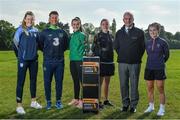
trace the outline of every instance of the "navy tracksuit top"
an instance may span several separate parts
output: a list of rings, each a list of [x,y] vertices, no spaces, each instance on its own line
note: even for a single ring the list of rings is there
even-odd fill
[[[148,57],[147,55],[146,69],[155,70],[160,70],[165,68],[165,62],[168,60],[169,56],[169,50],[168,43],[166,41],[159,37],[158,37],[154,40],[151,39],[146,42],[146,50]]]
[[[44,30],[40,33],[40,46],[42,47],[40,47],[43,52],[44,57],[44,61],[62,61],[64,58],[64,51],[67,50],[69,42],[68,36],[66,32],[64,30],[60,29],[54,29],[48,28]]]
[[[37,29],[33,27],[27,27],[26,29],[21,26],[20,25],[15,33],[14,38],[13,40],[16,47],[18,51],[17,58],[18,56],[18,60],[36,60],[38,57],[37,51],[38,49],[38,42],[39,38],[38,29]]]

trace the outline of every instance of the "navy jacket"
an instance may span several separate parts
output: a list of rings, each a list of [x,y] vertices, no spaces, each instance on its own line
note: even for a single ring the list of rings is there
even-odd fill
[[[18,53],[17,54],[18,60],[36,60],[38,57],[37,51],[38,49],[38,44],[39,38],[38,29],[37,29],[33,27],[29,27],[26,29],[22,28],[22,26],[20,26],[17,28],[17,32],[16,30],[13,41]]]
[[[64,30],[60,29],[54,29],[48,28],[44,30],[40,33],[40,43],[41,49],[43,52],[44,57],[44,61],[62,61],[64,58],[64,51],[67,50],[69,42],[69,39],[67,34]]]
[[[147,56],[146,69],[157,70],[166,68],[165,67],[165,62],[168,60],[169,56],[169,50],[168,43],[163,39],[159,37],[158,37],[154,40],[151,39],[146,42],[146,48]]]
[[[118,57],[117,62],[120,63],[134,64],[138,64],[141,63],[141,60],[145,50],[145,46],[144,33],[142,30],[133,26],[129,31],[130,32],[126,33],[125,28],[125,26],[124,26],[119,30],[117,31],[114,42],[114,48],[116,51],[118,55]]]

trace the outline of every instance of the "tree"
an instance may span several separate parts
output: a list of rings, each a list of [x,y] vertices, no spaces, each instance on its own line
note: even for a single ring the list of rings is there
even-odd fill
[[[113,19],[112,26],[109,28],[112,30],[112,34],[115,38],[116,30],[116,22],[114,17]]]
[[[163,38],[167,39],[166,36],[166,32],[164,26],[161,26],[160,31],[160,32],[159,36]]]
[[[68,23],[64,24],[60,27],[67,32],[69,36],[70,34],[70,28]]]
[[[170,32],[166,32],[165,34],[167,39],[170,41],[173,39],[173,34]]]
[[[180,41],[180,32],[176,32],[174,36],[174,39]]]
[[[36,24],[35,27],[38,28],[39,31],[41,31],[48,27],[49,25],[49,23],[41,22],[38,23],[40,24]],[[61,29],[65,30],[68,34],[70,34],[69,25],[68,23],[64,24],[61,22],[59,22],[58,25]]]
[[[0,20],[0,50],[8,50],[12,48],[12,41],[15,30],[15,28],[12,24],[7,21],[3,20]]]
[[[39,31],[41,31],[47,27],[47,23],[43,22],[39,22],[39,24],[36,24],[35,27],[38,28]]]

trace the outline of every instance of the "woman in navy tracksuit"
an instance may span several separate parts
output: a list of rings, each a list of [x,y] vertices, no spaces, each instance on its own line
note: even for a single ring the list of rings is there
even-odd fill
[[[26,74],[27,69],[29,69],[30,79],[30,89],[32,101],[30,106],[34,108],[39,109],[43,107],[36,101],[36,86],[38,67],[38,56],[37,52],[38,48],[38,38],[39,40],[38,30],[33,26],[34,24],[34,15],[31,11],[27,11],[25,15],[23,20],[22,25],[20,25],[15,33],[13,41],[14,41],[15,49],[17,50],[18,66],[17,85],[16,92],[16,96],[17,106],[16,110],[18,114],[25,114],[24,108],[22,106],[22,102],[23,88],[25,80]]]
[[[160,30],[160,26],[161,27],[159,23],[153,23],[149,25],[148,29],[151,39],[146,42],[147,60],[145,72],[145,76],[144,77],[147,83],[148,93],[149,105],[147,109],[146,108],[145,113],[152,112],[154,109],[154,83],[156,80],[157,87],[159,92],[160,102],[160,106],[159,110],[157,114],[159,116],[163,116],[165,112],[165,95],[164,88],[166,76],[165,71],[165,64],[167,61],[169,57],[169,50],[167,42],[163,39],[159,37]]]

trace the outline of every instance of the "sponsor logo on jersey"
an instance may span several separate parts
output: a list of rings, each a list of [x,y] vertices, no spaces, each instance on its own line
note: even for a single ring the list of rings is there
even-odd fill
[[[63,37],[63,33],[59,33],[59,37],[62,38]]]
[[[160,46],[160,44],[157,44],[157,48],[161,47]]]
[[[56,46],[60,45],[59,44],[59,38],[53,38],[54,42],[53,40],[53,45]]]

